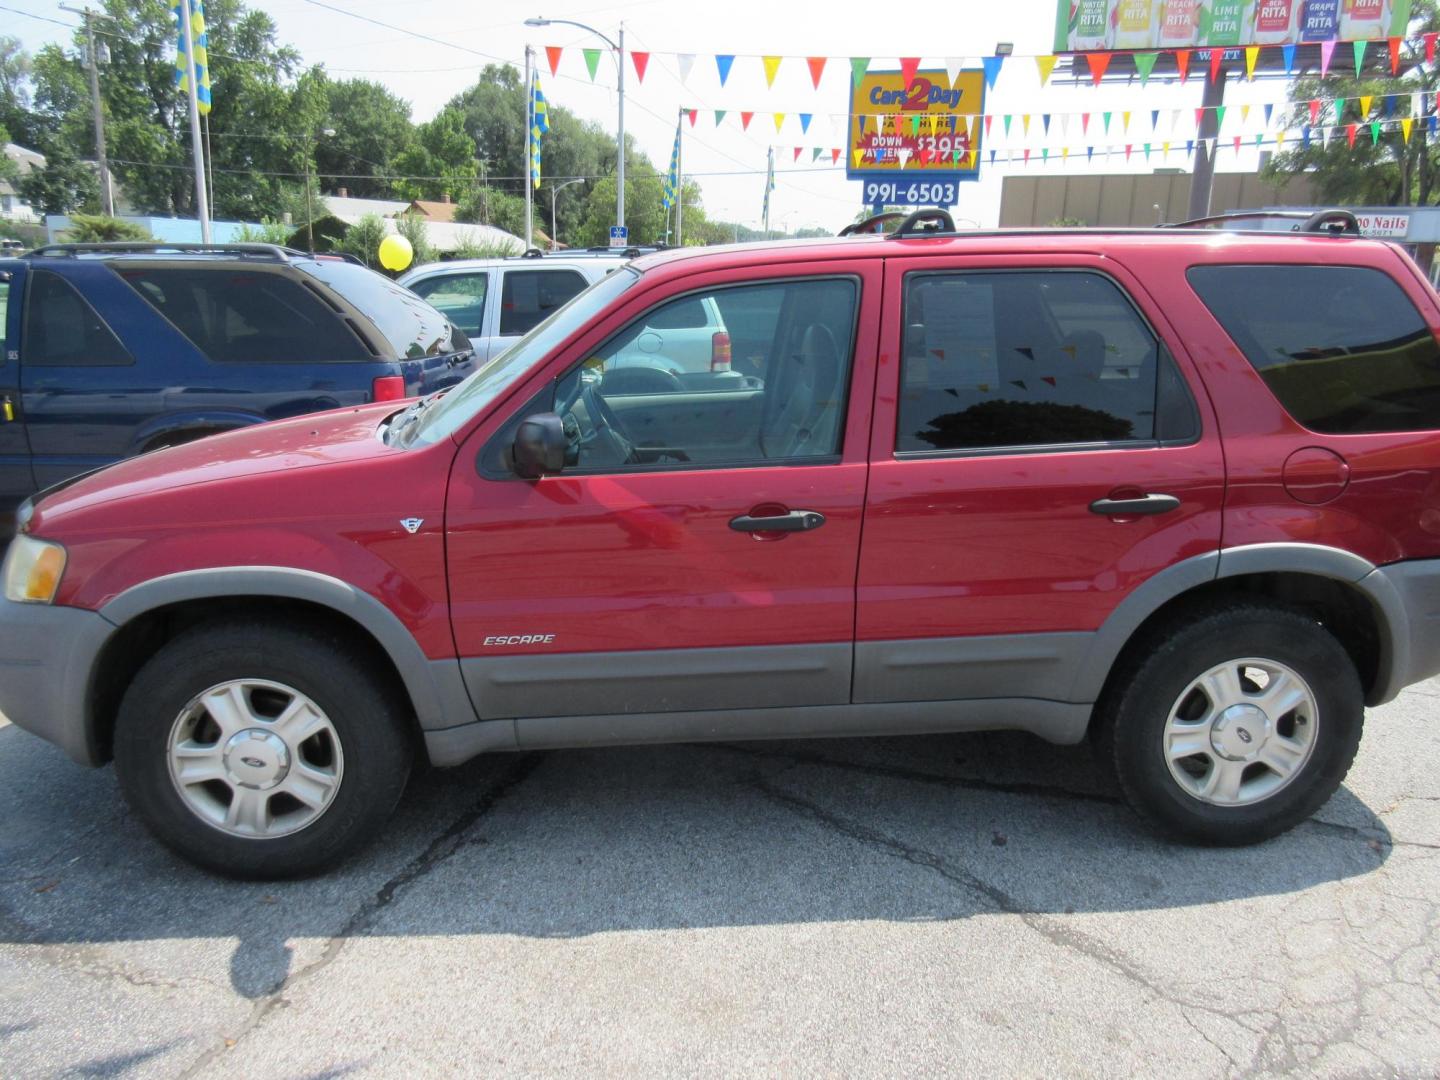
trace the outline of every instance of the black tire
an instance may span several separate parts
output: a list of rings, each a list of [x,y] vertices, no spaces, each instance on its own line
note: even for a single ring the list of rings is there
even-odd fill
[[[116,721],[114,759],[122,792],[136,814],[159,840],[185,858],[215,873],[242,879],[279,879],[313,874],[347,857],[378,833],[404,791],[414,750],[403,724],[407,707],[399,695],[374,673],[375,659],[348,641],[319,628],[285,626],[257,619],[234,622],[202,624],[171,641],[141,669],[123,698]],[[343,772],[326,808],[309,824],[283,837],[252,838],[230,834],[203,819],[181,796],[170,774],[168,747],[170,733],[183,709],[205,690],[234,679],[261,679],[287,686],[309,697],[329,718],[343,750]]]
[[[1145,823],[1162,834],[1194,843],[1233,846],[1253,844],[1283,833],[1308,818],[1332,796],[1346,775],[1357,753],[1363,726],[1363,691],[1354,663],[1335,637],[1310,615],[1281,605],[1244,600],[1198,610],[1162,626],[1115,676],[1098,711],[1097,749],[1103,765],[1112,771],[1127,802]],[[1272,794],[1247,805],[1213,805],[1184,790],[1172,774],[1164,753],[1166,723],[1180,696],[1193,681],[1216,666],[1244,658],[1271,660],[1287,667],[1309,687],[1318,715],[1309,756],[1286,784]]]

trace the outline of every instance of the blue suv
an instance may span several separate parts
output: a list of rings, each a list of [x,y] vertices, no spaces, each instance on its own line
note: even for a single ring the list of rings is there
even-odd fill
[[[467,336],[421,298],[364,267],[335,256],[317,256],[264,244],[188,245],[128,244],[55,244],[0,263],[0,510],[40,489],[128,456],[260,422],[340,407],[425,394],[459,382],[476,367]]]

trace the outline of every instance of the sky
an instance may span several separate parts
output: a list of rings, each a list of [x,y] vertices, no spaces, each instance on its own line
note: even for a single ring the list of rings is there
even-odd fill
[[[875,5],[839,0],[819,4],[779,0],[640,0],[608,4],[595,0],[530,0],[461,4],[450,0],[247,0],[274,18],[280,41],[298,48],[306,63],[321,63],[336,77],[362,77],[380,82],[411,103],[417,123],[432,116],[489,62],[504,60],[521,67],[527,43],[537,50],[546,98],[613,132],[617,114],[615,61],[604,55],[592,85],[580,49],[603,44],[591,34],[570,26],[525,27],[525,17],[542,16],[583,21],[613,39],[624,24],[626,49],[652,52],[643,82],[626,61],[626,131],[659,170],[667,167],[680,108],[700,109],[696,125],[684,124],[684,172],[699,183],[709,217],[760,225],[767,149],[776,147],[776,187],[771,206],[771,228],[835,230],[854,219],[862,204],[862,184],[845,179],[843,164],[831,167],[829,147],[846,147],[846,131],[829,117],[849,110],[850,56],[870,56],[872,69],[897,69],[899,56],[923,56],[923,67],[943,68],[946,57],[962,57],[974,68],[1003,41],[1014,48],[987,97],[985,112],[1015,114],[1012,144],[1019,147],[1020,114],[1034,113],[1029,144],[1036,147],[1030,166],[982,163],[981,179],[961,186],[956,219],[987,227],[997,224],[1003,176],[1040,172],[1113,173],[1187,167],[1184,141],[1194,133],[1193,108],[1200,103],[1201,83],[1093,86],[1058,77],[1042,88],[1033,56],[1051,51],[1056,0],[962,0],[926,6],[920,18],[877,19]],[[28,50],[69,36],[61,25],[17,14],[16,10],[67,23],[77,20],[47,0],[3,0],[0,33],[18,36]],[[1232,84],[1226,100],[1233,108],[1221,141],[1242,133],[1248,145],[1262,126],[1258,103],[1284,101],[1285,83],[1275,80]],[[1253,148],[1236,155],[1227,144],[1219,156],[1220,171],[1254,171],[1259,159]],[[1051,112],[1050,163],[1039,165],[1040,113]],[[813,87],[806,56],[831,56],[818,87]],[[719,52],[738,55],[722,88],[713,56]],[[772,86],[767,86],[761,55],[784,56]],[[564,47],[557,75],[551,77],[543,47]],[[676,54],[697,54],[689,78],[682,83]],[[1101,134],[1100,114],[1114,112],[1110,136]],[[1150,111],[1163,110],[1159,131],[1151,134]],[[1119,117],[1131,111],[1131,133],[1121,134]],[[747,131],[740,128],[740,111],[756,113]],[[1088,134],[1080,131],[1083,110],[1093,113]],[[1246,121],[1237,114],[1246,102],[1258,104]],[[997,118],[991,146],[1005,146]],[[1139,150],[1143,141],[1154,142],[1148,164]],[[798,113],[816,116],[802,135]],[[788,114],[778,134],[772,117],[777,111]],[[1135,147],[1128,165],[1120,148],[1128,141]],[[1162,161],[1159,143],[1169,139],[1172,152]],[[1086,144],[1097,146],[1094,161],[1085,159]],[[716,109],[728,111],[723,124],[715,126]],[[812,165],[813,146],[828,151]]]

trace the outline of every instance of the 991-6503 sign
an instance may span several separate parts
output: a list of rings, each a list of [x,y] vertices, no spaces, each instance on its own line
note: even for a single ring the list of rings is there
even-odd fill
[[[921,182],[899,183],[892,181],[867,181],[864,188],[864,202],[874,204],[905,205],[952,205],[957,202],[957,186],[955,182]]]

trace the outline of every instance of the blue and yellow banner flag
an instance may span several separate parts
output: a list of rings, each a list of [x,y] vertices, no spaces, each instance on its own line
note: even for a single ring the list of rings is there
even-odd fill
[[[680,188],[679,166],[680,162],[681,140],[681,127],[678,123],[668,171],[663,188],[663,207],[667,210],[677,202]]]
[[[192,33],[195,51],[195,66],[198,88],[196,98],[199,112],[203,115],[211,112],[211,81],[208,60],[208,41],[202,0],[190,0]],[[175,82],[183,92],[189,93],[188,71],[190,66],[186,56],[184,28],[182,22],[182,4],[177,0],[172,6],[177,26],[177,48]]]
[[[530,155],[530,169],[533,186],[538,190],[541,182],[541,137],[549,131],[547,105],[540,84],[538,70],[532,75],[531,98]]]

